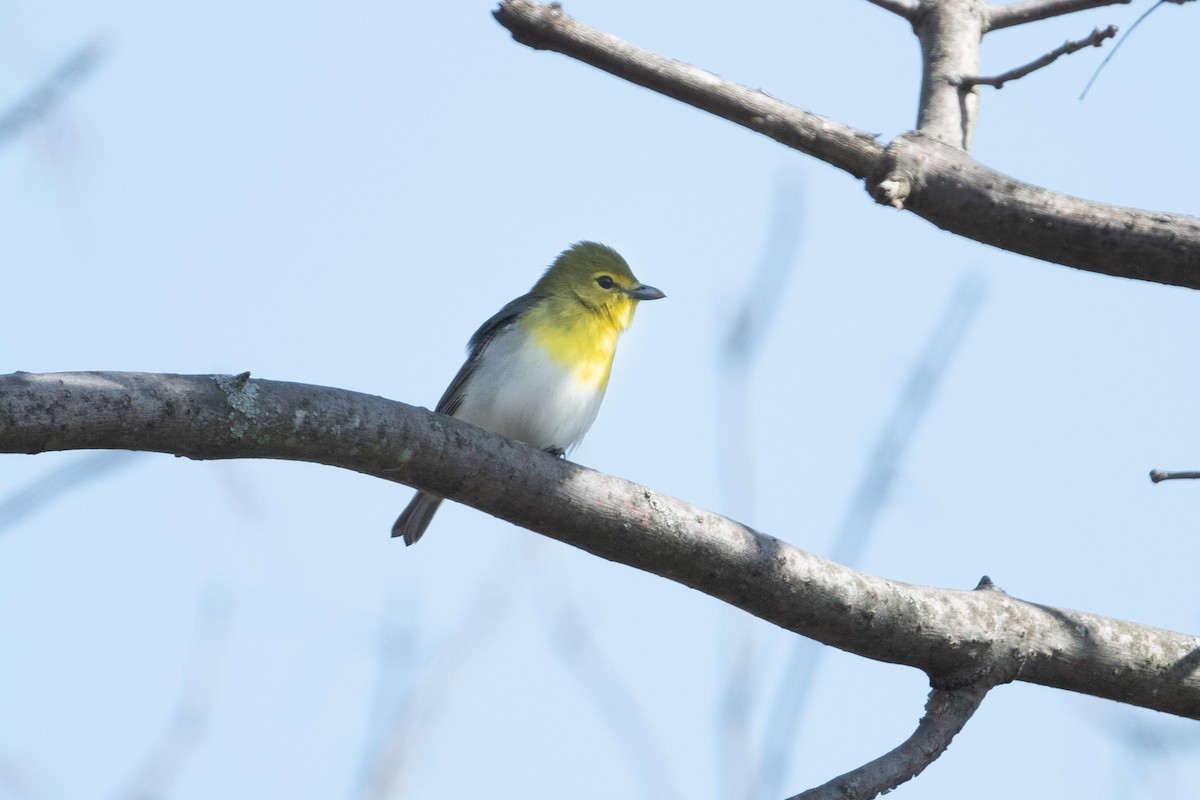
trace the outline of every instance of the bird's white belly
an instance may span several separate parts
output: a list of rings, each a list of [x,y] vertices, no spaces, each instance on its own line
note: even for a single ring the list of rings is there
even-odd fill
[[[517,331],[510,329],[494,338],[481,358],[455,417],[539,448],[569,450],[580,441],[593,422],[604,394],[604,386],[587,382],[555,360],[542,348],[532,343]]]

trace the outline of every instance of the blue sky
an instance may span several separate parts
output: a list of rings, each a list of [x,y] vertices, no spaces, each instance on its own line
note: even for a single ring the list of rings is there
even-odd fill
[[[586,237],[612,244],[669,299],[642,307],[621,346],[604,408],[574,459],[724,513],[826,556],[881,430],[945,305],[964,279],[980,284],[983,295],[905,457],[859,566],[898,580],[964,589],[986,573],[1013,596],[1190,632],[1200,623],[1194,577],[1200,485],[1150,485],[1148,469],[1200,467],[1197,293],[1084,273],[985,248],[873,203],[854,179],[761,137],[565,58],[516,45],[481,3],[140,4],[18,0],[0,8],[0,109],[14,101],[84,43],[99,42],[100,64],[43,122],[0,149],[6,304],[0,323],[0,372],[105,369],[199,373],[252,371],[258,377],[340,386],[431,407],[460,364],[466,340],[484,318],[527,288],[563,246]],[[318,465],[195,461],[152,455],[88,462],[95,453],[0,457],[0,501],[71,465],[97,463],[102,473],[0,529],[0,799],[132,796],[157,780],[171,798],[217,797],[730,796],[761,753],[794,637],[675,584],[588,556],[463,507],[444,507],[421,546],[407,550],[386,535],[409,490]],[[1195,106],[1173,77],[1195,73],[1194,9],[1164,5],[1138,29],[1083,103],[1075,99],[1105,52],[1090,49],[984,97],[973,154],[987,165],[1034,183],[1101,201],[1196,214]],[[913,124],[919,69],[917,44],[904,23],[867,3],[754,3],[753,9],[573,0],[565,10],[586,23],[889,139]],[[1197,793],[1195,724],[1024,684],[999,688],[945,755],[905,795],[1159,797]],[[927,687],[917,671],[826,652],[788,755],[783,794],[817,784],[893,747],[917,724]],[[751,288],[780,204],[799,242],[744,386],[747,493],[722,482],[719,350],[731,314]],[[1145,2],[996,33],[984,43],[984,71],[997,73],[1110,22],[1127,29]],[[748,707],[747,738],[732,737],[720,709],[738,665]],[[189,696],[199,722],[176,746],[167,732]]]

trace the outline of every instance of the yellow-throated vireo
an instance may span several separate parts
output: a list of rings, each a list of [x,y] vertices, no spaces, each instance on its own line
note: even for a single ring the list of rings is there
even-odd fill
[[[478,329],[468,343],[469,356],[438,403],[435,410],[561,456],[579,443],[593,422],[606,389],[619,335],[630,324],[638,301],[664,298],[662,291],[637,281],[625,260],[609,246],[587,241],[573,245],[559,255],[528,293],[510,302]],[[419,491],[394,524],[392,533],[411,545],[423,535],[443,498]]]

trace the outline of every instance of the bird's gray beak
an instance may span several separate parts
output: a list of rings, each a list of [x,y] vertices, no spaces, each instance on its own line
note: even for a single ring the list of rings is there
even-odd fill
[[[661,299],[666,296],[663,292],[654,287],[643,284],[639,284],[631,289],[623,291],[629,298],[637,300],[650,300]]]

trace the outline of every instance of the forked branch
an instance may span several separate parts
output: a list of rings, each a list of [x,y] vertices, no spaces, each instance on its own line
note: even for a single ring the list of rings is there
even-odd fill
[[[630,482],[592,471],[460,421],[378,397],[337,389],[229,376],[190,376],[131,373],[14,374],[0,377],[0,453],[36,453],[50,450],[125,449],[170,453],[193,458],[272,458],[326,464],[413,486],[464,503],[586,551],[685,584],[786,629],[867,658],[921,668],[934,686],[953,687],[1014,679],[1103,697],[1191,718],[1200,718],[1200,638],[1099,616],[1031,604],[989,588],[963,592],[904,584],[851,570],[721,516]]]
[[[545,5],[529,0],[505,0],[494,15],[511,32],[516,40],[535,48],[554,50],[742,125],[866,180],[867,189],[878,202],[909,210],[947,231],[1013,252],[1087,271],[1200,289],[1200,219],[1190,216],[1111,206],[1053,192],[993,171],[956,148],[913,133],[900,136],[886,149],[869,134],[683,63],[659,56],[571,19],[556,5]]]
[[[924,715],[914,733],[902,744],[888,753],[824,784],[796,795],[789,800],[868,800],[886,792],[915,777],[945,752],[955,735],[959,733],[980,705],[990,686],[969,686],[955,689],[933,689],[928,697]]]

